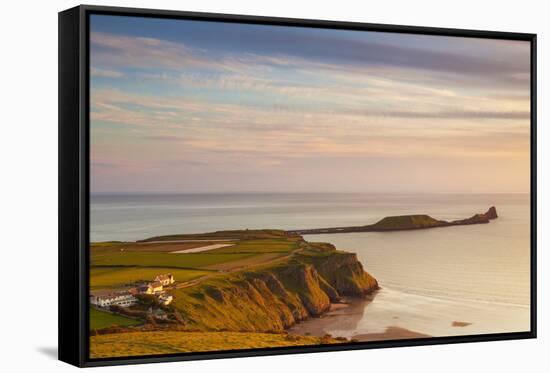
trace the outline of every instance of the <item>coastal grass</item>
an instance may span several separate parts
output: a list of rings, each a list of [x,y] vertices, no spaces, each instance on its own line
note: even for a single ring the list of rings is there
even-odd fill
[[[123,266],[109,266],[105,267],[90,267],[90,287],[92,290],[105,289],[111,289],[134,285],[138,281],[153,281],[156,276],[161,274],[170,273],[174,276],[175,281],[180,282],[186,282],[211,273],[211,271],[190,269],[183,269],[160,267],[141,267],[137,266],[133,267]]]
[[[246,269],[250,267],[254,267],[277,260],[280,258],[287,256],[287,253],[276,253],[252,253],[251,255],[239,260],[214,264],[209,266],[203,267],[203,269],[223,271],[231,271],[239,269]]]
[[[329,300],[308,268],[303,263],[287,258],[278,262],[269,262],[244,271],[237,271],[210,277],[196,286],[177,289],[172,292],[174,299],[171,306],[181,314],[190,328],[207,331],[281,332],[296,319],[306,317],[309,313],[304,304],[310,305],[312,310],[323,304],[329,307]]]
[[[96,330],[110,327],[115,326],[123,327],[134,326],[142,324],[142,322],[138,320],[133,319],[103,311],[98,310],[94,308],[90,307],[90,330]]]
[[[300,336],[284,334],[231,332],[194,332],[172,331],[152,331],[148,332],[119,333],[90,336],[90,354],[92,358],[100,358],[130,356],[151,355],[176,353],[237,350],[242,349],[268,348],[342,343],[343,341],[328,337]]]

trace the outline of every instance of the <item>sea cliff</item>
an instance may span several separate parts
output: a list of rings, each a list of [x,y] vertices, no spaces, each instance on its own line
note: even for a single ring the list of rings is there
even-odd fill
[[[339,302],[344,297],[363,297],[379,288],[376,279],[366,272],[354,253],[338,251],[329,244],[311,244],[303,242],[304,249],[282,262],[249,271],[241,271],[207,281],[193,287],[174,290],[173,308],[179,312],[186,328],[207,331],[279,332],[306,318],[319,316],[330,309],[331,303]]]

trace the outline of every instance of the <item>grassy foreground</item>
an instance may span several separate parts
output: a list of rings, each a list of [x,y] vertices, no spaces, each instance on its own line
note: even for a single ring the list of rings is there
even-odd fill
[[[91,336],[90,353],[91,358],[134,356],[192,352],[219,351],[241,349],[266,348],[339,343],[343,342],[333,338],[305,336],[295,336],[284,334],[254,333],[224,332],[189,332],[167,331],[155,331],[153,332],[143,332],[121,333]]]

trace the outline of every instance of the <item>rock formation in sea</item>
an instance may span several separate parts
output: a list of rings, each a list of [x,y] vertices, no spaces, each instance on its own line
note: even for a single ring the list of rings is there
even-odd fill
[[[311,234],[326,234],[339,233],[362,232],[378,232],[423,229],[444,227],[461,225],[482,224],[490,223],[489,221],[498,217],[496,209],[493,205],[484,213],[479,213],[465,219],[451,221],[439,220],[424,214],[393,216],[386,217],[373,224],[361,226],[339,227],[290,230],[286,232],[302,235]]]

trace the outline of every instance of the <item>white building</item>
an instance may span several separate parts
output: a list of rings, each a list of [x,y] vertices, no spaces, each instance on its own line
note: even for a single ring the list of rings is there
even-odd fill
[[[169,305],[172,301],[173,300],[173,296],[168,294],[163,294],[159,296],[158,299],[161,303],[165,305]]]
[[[163,286],[167,286],[172,284],[175,282],[174,277],[171,273],[166,273],[168,274],[163,274],[156,276],[157,277],[153,280],[156,282],[160,282]]]
[[[91,304],[96,306],[105,308],[109,307],[113,305],[124,307],[129,307],[137,303],[138,301],[132,294],[126,292],[122,293],[112,293],[107,295],[93,296],[91,297],[90,302]]]
[[[163,285],[159,282],[153,282],[142,286],[139,288],[139,292],[143,294],[159,294],[163,292]]]

